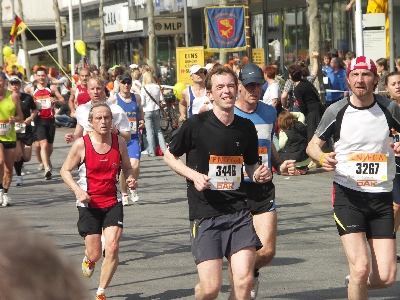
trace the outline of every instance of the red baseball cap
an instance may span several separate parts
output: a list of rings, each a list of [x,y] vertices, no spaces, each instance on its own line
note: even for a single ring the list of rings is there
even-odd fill
[[[354,59],[351,62],[348,66],[347,69],[347,76],[351,71],[361,69],[368,70],[374,73],[375,74],[377,74],[377,70],[375,62],[371,59],[367,57],[363,56],[359,56]],[[360,65],[358,64],[363,63]]]

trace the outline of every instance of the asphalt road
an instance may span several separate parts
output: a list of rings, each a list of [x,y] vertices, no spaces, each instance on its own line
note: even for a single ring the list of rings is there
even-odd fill
[[[121,243],[120,262],[116,273],[109,287],[106,291],[107,299],[121,300],[154,299],[194,299],[193,289],[197,281],[197,271],[190,251],[188,210],[185,192],[185,180],[167,168],[161,157],[151,158],[145,155],[142,158],[138,192],[140,196],[139,204],[125,207],[124,231]],[[275,176],[274,181],[277,191],[278,230],[277,253],[275,258],[268,267],[261,269],[259,299],[346,299],[347,295],[344,280],[349,271],[333,218],[331,204],[331,193],[332,174],[319,170],[314,170],[309,175],[292,177]],[[68,153],[70,147],[63,142],[63,135],[72,129],[57,129],[54,151],[52,158],[54,173],[52,181],[44,181],[42,171],[38,172],[35,156],[25,167],[32,172],[24,177],[24,186],[14,187],[15,180],[9,191],[14,206],[0,209],[0,216],[15,214],[23,219],[32,227],[50,236],[76,267],[77,271],[81,272],[81,263],[84,251],[84,243],[77,231],[76,224],[78,215],[74,202],[73,194],[63,182],[59,174],[59,170]],[[370,291],[370,299],[400,299],[400,284],[398,279],[393,286],[384,290]],[[86,282],[93,295],[98,285],[100,265],[99,263],[92,278],[88,279],[81,275],[81,280]],[[224,270],[223,285],[218,299],[228,299],[230,290],[225,261]]]

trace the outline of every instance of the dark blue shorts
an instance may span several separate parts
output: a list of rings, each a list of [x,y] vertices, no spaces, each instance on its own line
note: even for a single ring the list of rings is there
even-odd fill
[[[141,150],[140,143],[138,138],[134,139],[133,139],[125,144],[127,144],[129,158],[132,158],[140,160],[141,156]]]

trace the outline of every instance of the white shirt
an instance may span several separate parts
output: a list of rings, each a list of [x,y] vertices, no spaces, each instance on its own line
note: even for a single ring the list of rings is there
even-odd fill
[[[262,101],[267,104],[270,105],[272,105],[272,99],[273,99],[277,98],[279,103],[279,101],[281,93],[279,85],[277,82],[272,82],[274,83],[269,84],[267,89],[265,93],[264,94],[263,99]]]
[[[130,126],[129,121],[125,113],[121,107],[116,104],[112,104],[106,101],[110,108],[113,116],[113,124],[118,130],[123,131],[130,131]],[[93,128],[89,124],[88,120],[89,112],[93,101],[90,101],[85,104],[78,106],[76,110],[76,115],[77,123],[83,127],[84,131],[83,135],[86,135],[86,131],[93,131]]]
[[[144,87],[142,87],[140,97],[141,95],[141,101],[143,109],[144,112],[148,112],[157,110],[161,107],[158,106],[159,102],[164,100],[164,99],[161,93],[159,85],[158,85],[154,83],[150,83],[145,86],[146,89],[152,96],[157,103],[157,104],[153,101],[144,89]]]

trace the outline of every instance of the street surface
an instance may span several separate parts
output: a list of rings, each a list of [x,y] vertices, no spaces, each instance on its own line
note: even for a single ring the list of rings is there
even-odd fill
[[[120,300],[161,299],[194,299],[194,287],[197,282],[197,271],[190,251],[188,211],[185,180],[174,173],[164,163],[162,157],[151,158],[144,154],[142,158],[138,192],[140,196],[139,204],[125,207],[124,231],[121,244],[119,266],[109,288],[106,291],[107,299]],[[344,283],[345,276],[349,273],[344,253],[333,218],[331,204],[331,192],[332,174],[321,170],[313,170],[310,174],[291,178],[275,175],[274,182],[277,188],[278,226],[277,253],[275,258],[268,267],[261,269],[259,299],[302,299],[306,300],[331,299],[346,299],[347,295]],[[78,217],[73,194],[64,183],[59,173],[70,147],[64,143],[64,134],[74,129],[61,128],[57,130],[52,158],[53,168],[53,178],[50,182],[43,179],[43,171],[37,171],[37,162],[33,154],[32,161],[25,165],[31,174],[24,176],[24,186],[16,188],[14,179],[9,191],[14,207],[0,207],[0,217],[10,214],[18,215],[32,227],[52,237],[55,242],[76,267],[94,297],[98,284],[100,269],[102,260],[97,264],[94,276],[87,280],[80,271],[84,250],[84,242],[77,232],[76,224]],[[370,299],[400,299],[400,279],[388,289],[369,292]],[[230,290],[225,261],[223,284],[219,299],[228,299]]]

